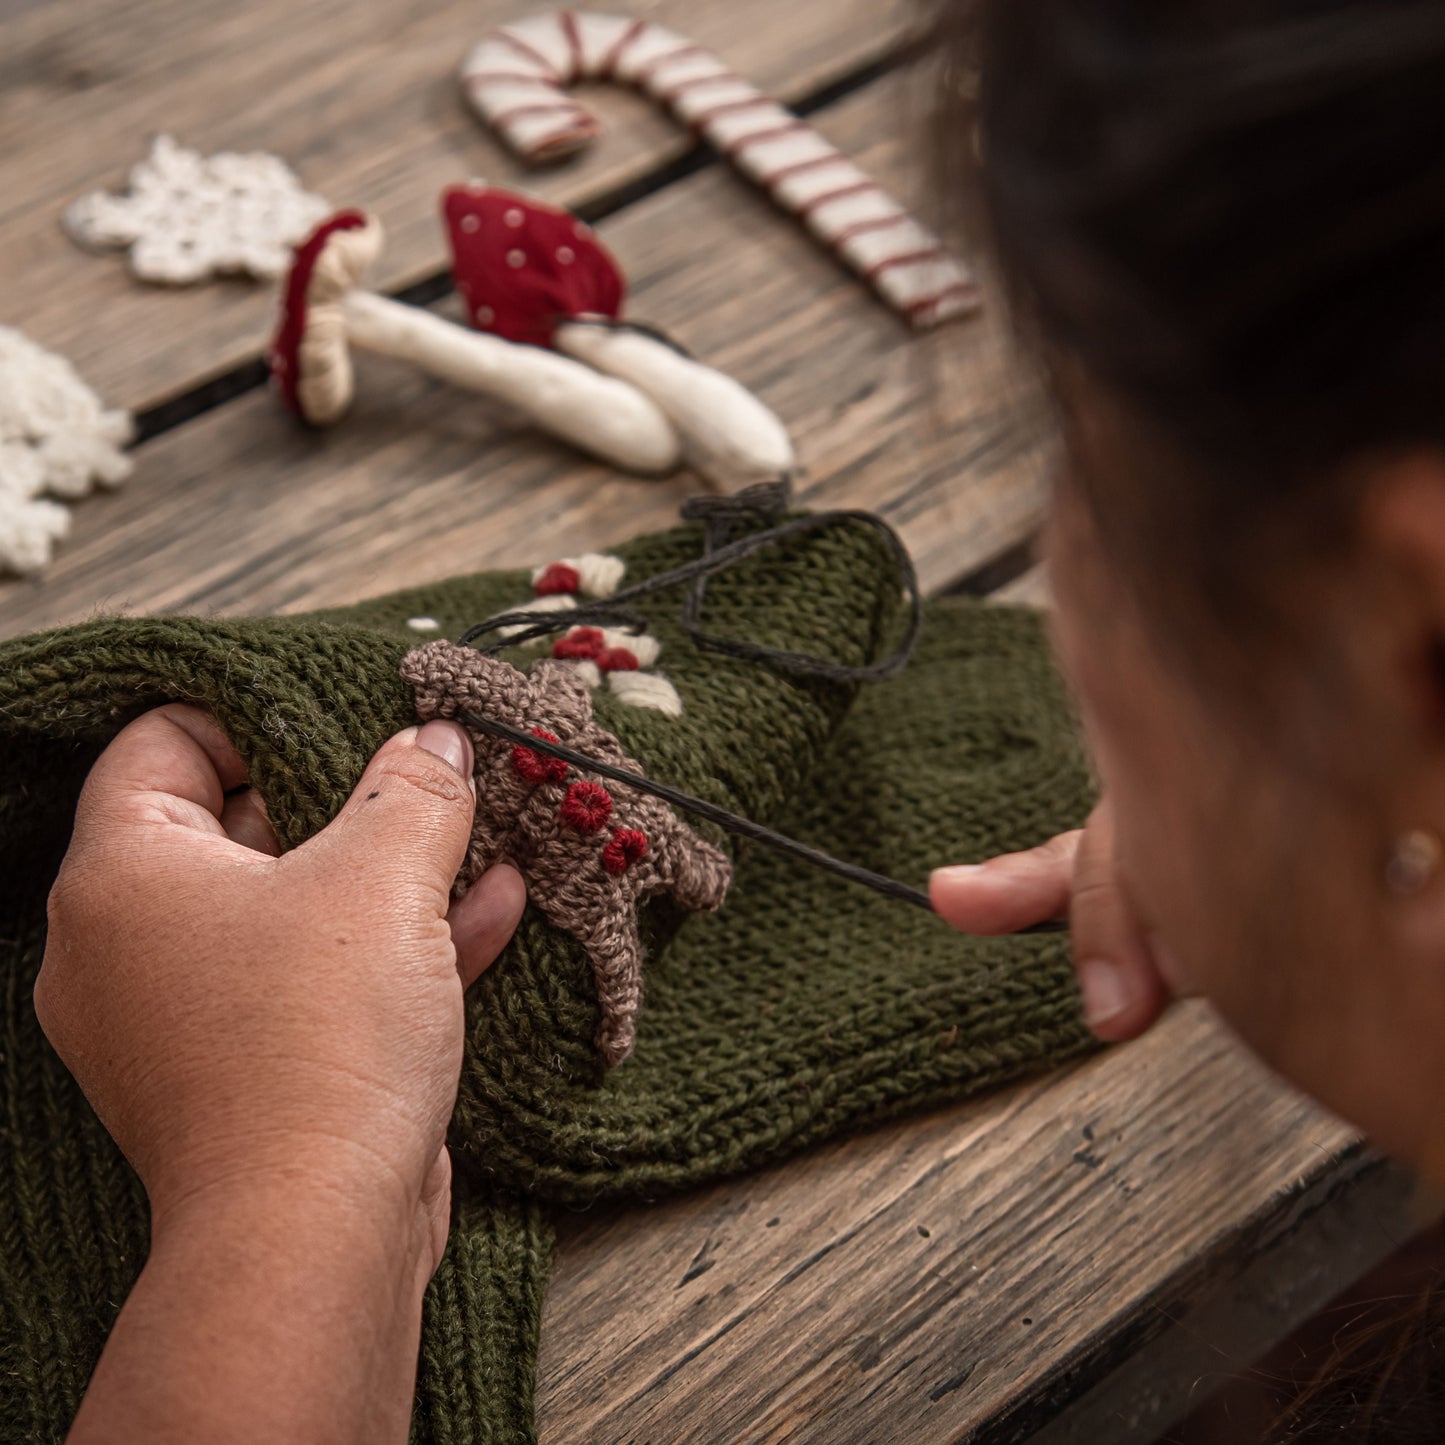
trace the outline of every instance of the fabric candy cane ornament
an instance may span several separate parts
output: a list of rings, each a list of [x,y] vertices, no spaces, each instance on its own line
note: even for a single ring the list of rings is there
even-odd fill
[[[707,478],[729,489],[792,473],[797,463],[789,433],[777,416],[736,380],[693,359],[657,332],[620,322],[627,286],[617,262],[587,227],[572,214],[509,191],[473,185],[452,187],[443,194],[443,213],[451,248],[455,281],[474,326],[514,342],[555,348],[639,389],[658,405],[682,437],[685,458]]]
[[[601,132],[597,117],[563,91],[576,80],[613,80],[637,87],[697,131],[787,211],[797,216],[822,242],[916,327],[929,327],[977,309],[980,294],[969,272],[885,191],[809,125],[760,92],[705,49],[646,19],[565,10],[524,18],[491,32],[467,56],[460,75],[470,105],[522,159],[534,162],[554,161],[577,153]]]

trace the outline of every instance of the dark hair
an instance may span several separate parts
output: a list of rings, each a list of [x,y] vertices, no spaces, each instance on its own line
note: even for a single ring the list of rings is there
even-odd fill
[[[1369,463],[1424,448],[1445,453],[1445,0],[938,0],[945,96],[934,147],[950,192],[977,186],[993,254],[1019,319],[1039,344],[1074,444],[1071,463],[1097,527],[1140,591],[1231,623],[1269,593],[1264,578],[1286,545],[1312,553],[1347,537],[1360,477]],[[1438,1441],[1445,1398],[1445,1288],[1437,1281],[1354,1336],[1283,1410],[1268,1437],[1279,1445],[1325,1441]],[[1081,448],[1074,419],[1098,407],[1106,416],[1106,446]]]
[[[1122,508],[1112,507],[1114,475],[1132,466],[1122,455],[1081,479],[1100,527],[1148,566],[1167,556],[1220,597],[1240,591],[1241,541],[1265,523],[1319,540],[1349,512],[1351,464],[1423,447],[1445,449],[1445,4],[1430,0],[955,0],[942,14],[951,92],[976,61],[983,197],[994,250],[1021,319],[1038,335],[1046,361],[1100,389],[1137,428],[1126,449],[1152,459]],[[955,182],[974,146],[960,131],[972,103],[949,104],[938,134]]]

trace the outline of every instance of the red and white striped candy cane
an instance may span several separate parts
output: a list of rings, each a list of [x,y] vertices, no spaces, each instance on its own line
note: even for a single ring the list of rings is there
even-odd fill
[[[976,309],[980,296],[971,275],[937,239],[879,186],[809,125],[760,92],[708,51],[653,23],[629,17],[565,10],[525,18],[493,31],[472,50],[462,68],[462,82],[472,107],[525,161],[555,160],[578,152],[601,132],[597,118],[564,90],[579,79],[609,79],[636,86],[696,130],[812,232],[916,326],[927,327]]]

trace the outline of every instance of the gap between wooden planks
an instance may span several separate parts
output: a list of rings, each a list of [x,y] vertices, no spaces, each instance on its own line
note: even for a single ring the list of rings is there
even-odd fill
[[[680,128],[639,99],[599,88],[594,97],[610,131],[578,164],[524,170],[507,156],[466,107],[456,76],[467,50],[493,26],[544,7],[521,0],[240,0],[53,0],[0,13],[0,319],[67,355],[110,403],[140,410],[260,354],[273,311],[268,285],[236,280],[181,290],[137,287],[118,253],[89,256],[65,239],[58,220],[69,201],[93,188],[117,189],[159,129],[202,151],[270,149],[289,161],[307,186],[338,205],[363,205],[381,216],[389,241],[371,282],[391,291],[446,269],[435,202],[443,186],[480,175],[573,206],[640,178],[693,144]],[[626,0],[597,9],[638,13],[715,49],[741,73],[790,104],[896,50],[916,13],[912,0]]]
[[[236,399],[140,447],[135,477],[116,494],[92,498],[74,508],[74,533],[42,581],[0,584],[0,635],[76,620],[100,610],[289,611],[337,603],[462,572],[535,561],[601,546],[671,523],[696,478],[649,482],[623,477],[501,419],[469,395],[425,380],[383,359],[362,356],[355,414],[331,432],[306,432],[264,391]],[[901,530],[929,588],[943,587],[1033,531],[1043,501],[1045,450],[1029,392],[1009,366],[997,310],[919,339],[754,190],[726,170],[713,167],[627,208],[599,228],[635,284],[632,314],[668,327],[687,346],[755,388],[792,428],[807,474],[800,491],[808,506],[871,506]],[[818,116],[821,130],[908,196],[922,193],[903,76],[888,76]]]

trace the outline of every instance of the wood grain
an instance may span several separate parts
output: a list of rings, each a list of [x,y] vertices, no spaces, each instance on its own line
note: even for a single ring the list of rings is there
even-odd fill
[[[566,1228],[546,1306],[540,1369],[539,1436],[545,1442],[825,1442],[829,1445],[1021,1441],[1071,1400],[1159,1330],[1204,1288],[1221,1289],[1261,1248],[1375,1165],[1348,1129],[1284,1089],[1225,1036],[1201,1005],[1180,1006],[1144,1040],[980,1101],[837,1144],[750,1179],[645,1210],[573,1222]],[[1183,1398],[1189,1380],[1157,1381]]]
[[[389,291],[445,269],[444,240],[436,219],[436,197],[446,184],[481,175],[498,184],[521,184],[555,201],[574,205],[645,175],[692,144],[682,132],[636,97],[612,91],[597,96],[611,132],[585,159],[559,169],[526,172],[506,156],[464,105],[455,73],[467,49],[491,26],[543,5],[515,0],[273,0],[55,0],[43,6],[0,7],[0,319],[67,355],[111,403],[141,408],[260,354],[273,312],[270,287],[238,279],[180,291],[135,284],[118,255],[88,256],[64,238],[58,219],[72,198],[98,187],[117,190],[155,131],[166,130],[200,151],[264,149],[286,157],[307,185],[340,205],[362,205],[380,214],[390,239],[373,281]],[[896,47],[913,8],[907,0],[625,0],[601,8],[635,11],[710,45],[755,82],[791,103]]]
[[[1347,1194],[1377,1173],[1348,1130],[1276,1085],[1193,1006],[1178,1009],[1145,1041],[992,1097],[822,1150],[773,1171],[646,1211],[580,1219],[567,1227],[544,1330],[539,1417],[544,1441],[1013,1442],[1098,1383],[1174,1315],[1259,1262],[1334,1189]],[[71,354],[111,397],[143,405],[256,353],[270,300],[244,285],[165,295],[134,289],[117,261],[83,257],[57,236],[53,218],[75,192],[117,180],[149,129],[167,125],[200,148],[264,146],[286,152],[313,186],[379,208],[395,239],[382,284],[403,285],[441,262],[430,207],[438,186],[465,174],[513,175],[459,104],[450,76],[464,46],[512,5],[321,0],[288,32],[294,5],[61,0],[8,7],[0,27],[0,133],[8,179],[0,200],[0,316]],[[639,484],[585,463],[466,399],[381,362],[365,363],[358,414],[334,434],[302,434],[261,393],[245,396],[141,448],[136,478],[122,492],[77,507],[75,535],[44,582],[0,586],[0,636],[113,608],[271,611],[327,604],[480,567],[529,561],[607,543],[671,520],[692,480]],[[939,587],[1029,535],[1040,516],[1045,455],[1035,414],[990,320],[918,341],[734,177],[712,170],[625,208],[603,231],[635,281],[636,310],[754,387],[789,421],[808,469],[807,502],[873,506],[903,530],[929,587]],[[666,0],[644,11],[715,45],[757,80],[792,96],[857,66],[897,40],[907,3]],[[868,168],[916,194],[904,85],[889,80],[827,111],[821,127]],[[586,166],[549,176],[544,191],[575,202],[647,171],[685,142],[640,106],[606,97],[618,133]],[[1011,595],[1040,600],[1031,575]]]
[[[620,476],[500,420],[468,395],[426,381],[382,358],[359,358],[360,396],[352,418],[328,433],[305,433],[266,392],[247,395],[139,448],[136,475],[120,492],[75,507],[74,534],[43,581],[0,585],[0,634],[58,624],[104,609],[290,610],[335,602],[489,566],[524,563],[598,546],[671,523],[694,478],[645,483]],[[811,506],[858,505],[878,509],[903,532],[927,586],[940,587],[1033,530],[1044,493],[1043,451],[1028,395],[1009,369],[995,313],[916,339],[825,254],[796,235],[726,172],[712,169],[630,207],[601,229],[634,282],[634,314],[665,326],[694,351],[754,387],[791,427],[808,474],[801,495]],[[889,78],[851,97],[818,118],[828,136],[913,192],[920,186],[902,121],[907,81]]]

